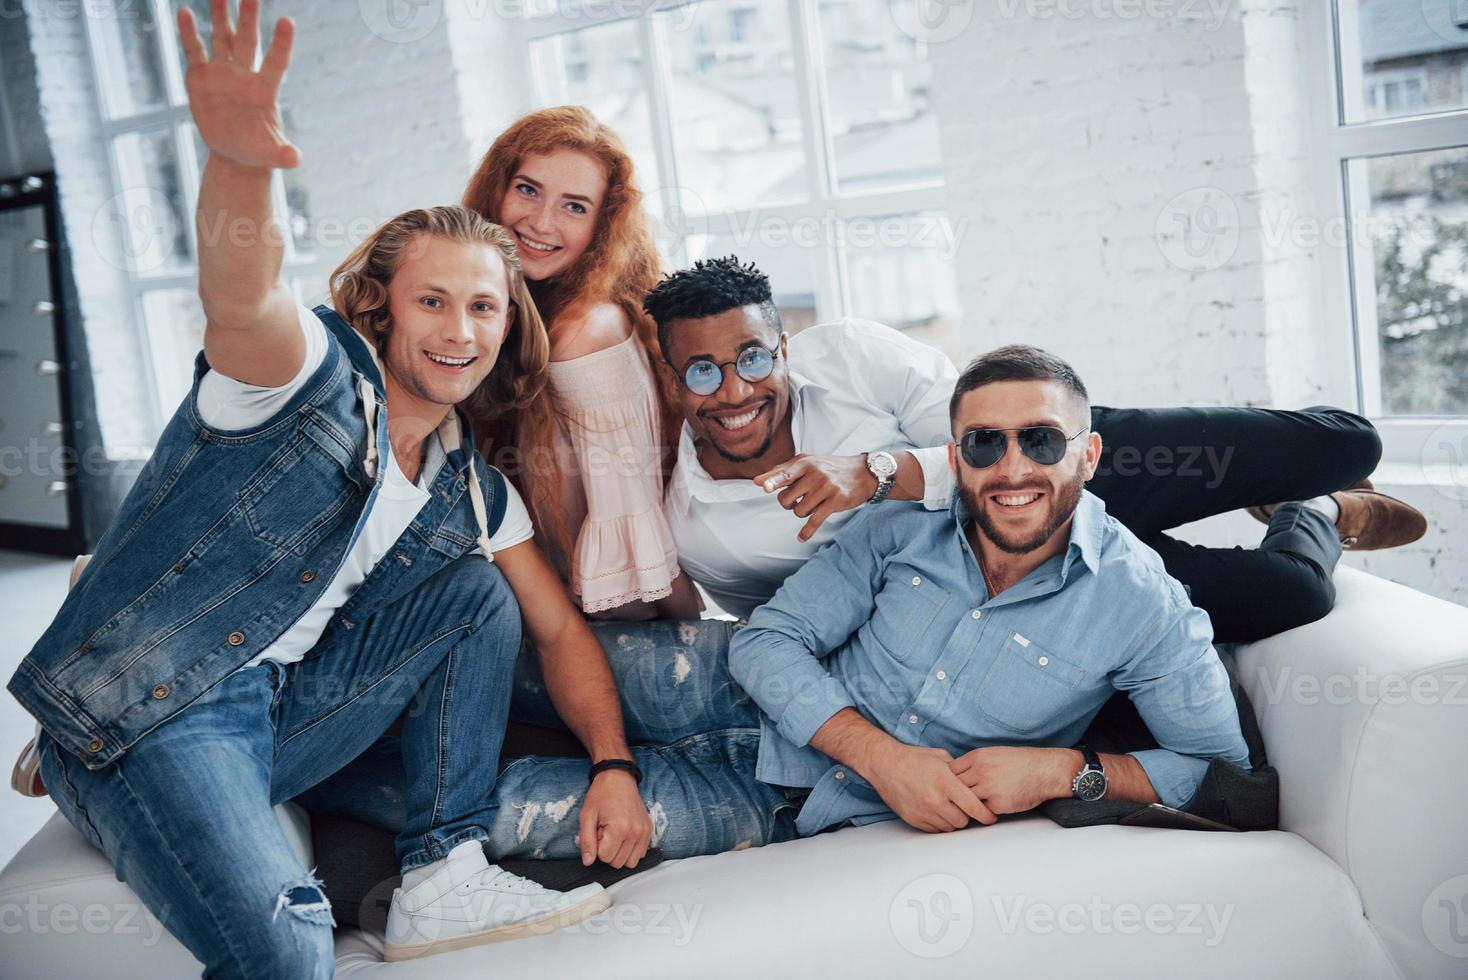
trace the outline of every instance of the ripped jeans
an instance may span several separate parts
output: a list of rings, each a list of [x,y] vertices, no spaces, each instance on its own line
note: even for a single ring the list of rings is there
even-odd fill
[[[682,622],[591,623],[607,656],[619,691],[626,735],[645,778],[638,786],[653,823],[652,844],[670,858],[708,854],[795,839],[795,817],[806,790],[787,789],[760,782],[755,775],[760,736],[760,710],[728,674],[727,647],[735,624],[714,620]],[[579,808],[588,786],[588,759],[529,756],[509,761],[486,791],[494,819],[487,848],[495,858],[577,858]],[[395,735],[381,738],[367,753],[299,800],[309,809],[349,816],[395,831],[405,817],[403,774]],[[551,702],[533,650],[526,646],[517,665],[511,719],[565,730]],[[458,745],[456,751],[480,751],[476,746]]]
[[[520,610],[504,575],[475,554],[448,564],[412,591],[343,629],[334,621],[304,660],[285,666],[270,662],[236,671],[137,742],[116,763],[91,771],[48,737],[42,737],[41,770],[48,791],[69,821],[112,861],[115,871],[215,978],[330,977],[334,963],[331,908],[316,880],[294,853],[271,807],[312,787],[356,756],[401,715],[403,721],[398,768],[404,775],[404,815],[396,847],[405,868],[435,860],[466,838],[486,840],[492,819],[482,793],[462,790],[494,781],[520,639]],[[443,751],[446,732],[459,745],[474,739],[488,754]]]

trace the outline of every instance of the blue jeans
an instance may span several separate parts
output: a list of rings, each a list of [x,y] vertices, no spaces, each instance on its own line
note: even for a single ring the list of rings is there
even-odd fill
[[[794,839],[796,815],[805,792],[762,783],[755,775],[760,736],[760,710],[729,675],[726,658],[732,623],[709,620],[692,622],[592,623],[610,663],[619,691],[627,737],[644,776],[639,788],[654,825],[652,844],[672,859]],[[513,760],[483,786],[486,807],[495,813],[487,847],[498,858],[575,858],[580,854],[577,838],[580,805],[588,785],[588,759],[530,756]],[[299,800],[309,809],[349,816],[395,831],[407,817],[406,782],[393,736],[386,736],[345,769]],[[534,651],[526,647],[517,666],[511,718],[548,727],[567,728],[551,703]]]
[[[501,572],[476,554],[446,565],[418,588],[347,627],[335,620],[304,660],[286,667],[272,662],[234,672],[103,770],[89,770],[47,737],[42,750],[42,777],[61,811],[98,848],[173,934],[203,963],[207,977],[330,976],[334,962],[330,903],[290,848],[271,808],[317,784],[355,757],[401,716],[398,768],[404,773],[403,818],[396,851],[405,870],[443,857],[459,841],[488,839],[496,802],[484,792],[495,780],[520,638],[520,610]]]

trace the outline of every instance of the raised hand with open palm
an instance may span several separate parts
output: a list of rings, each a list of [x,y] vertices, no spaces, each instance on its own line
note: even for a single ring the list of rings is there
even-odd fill
[[[259,35],[260,0],[241,0],[237,27],[231,25],[226,0],[211,0],[212,52],[207,55],[192,12],[186,6],[178,12],[178,27],[187,62],[186,84],[193,118],[205,142],[213,152],[245,167],[289,169],[300,163],[300,152],[285,135],[278,103],[279,88],[289,62],[294,30],[293,20],[285,16],[279,20],[259,70],[253,68]]]

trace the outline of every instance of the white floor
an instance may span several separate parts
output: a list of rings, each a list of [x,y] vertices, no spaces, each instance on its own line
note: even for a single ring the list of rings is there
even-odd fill
[[[15,669],[51,621],[66,592],[71,560],[0,550],[0,630],[7,641],[0,645],[0,680],[7,684]],[[0,868],[4,865],[56,809],[48,798],[32,799],[20,796],[9,789],[9,771],[23,745],[33,734],[35,723],[8,692],[0,693],[0,773],[5,780],[0,786]]]

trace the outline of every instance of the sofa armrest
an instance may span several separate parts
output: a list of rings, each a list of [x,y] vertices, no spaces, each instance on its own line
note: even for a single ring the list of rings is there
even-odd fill
[[[1468,838],[1462,821],[1468,802],[1468,609],[1347,567],[1336,574],[1337,602],[1326,619],[1237,649],[1239,677],[1252,702],[1272,765],[1278,769],[1281,784],[1280,827],[1303,837],[1336,861],[1356,883],[1366,914],[1403,977],[1461,977],[1468,968]]]

